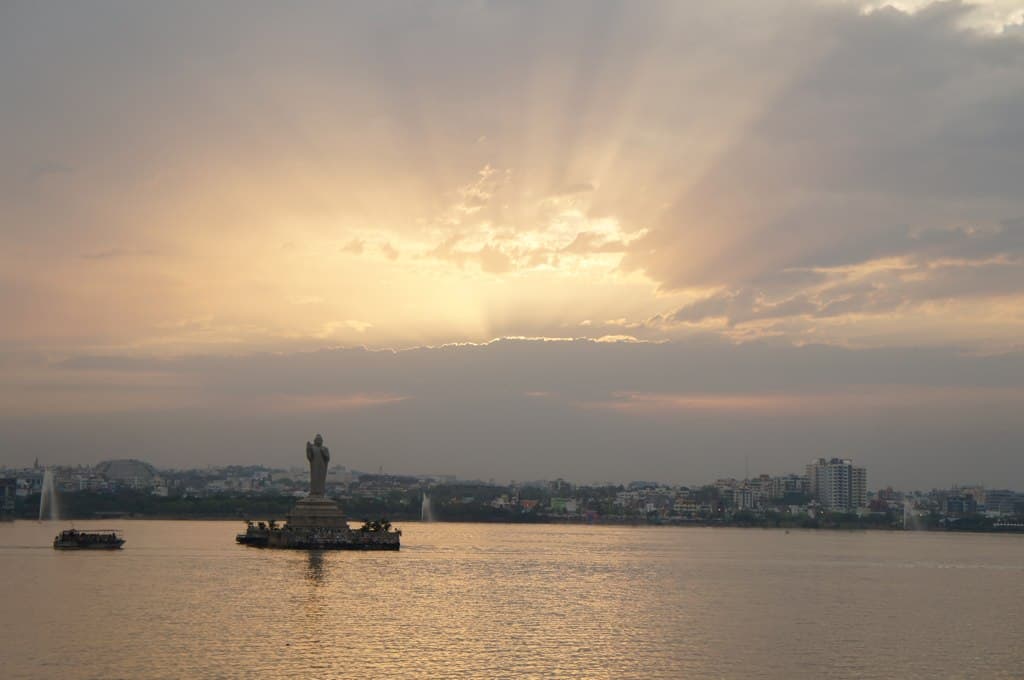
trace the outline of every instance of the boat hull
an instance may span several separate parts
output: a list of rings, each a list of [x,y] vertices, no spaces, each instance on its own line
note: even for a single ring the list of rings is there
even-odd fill
[[[89,545],[84,545],[62,544],[55,543],[53,547],[57,550],[118,550],[122,549],[124,541],[116,544],[102,545],[95,544]]]

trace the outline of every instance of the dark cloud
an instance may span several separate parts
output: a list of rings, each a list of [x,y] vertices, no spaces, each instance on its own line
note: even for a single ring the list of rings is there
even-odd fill
[[[1024,170],[1024,44],[1016,38],[961,30],[960,24],[971,8],[959,3],[937,3],[913,15],[889,9],[861,15],[832,7],[783,27],[781,38],[825,47],[769,100],[742,136],[663,216],[646,237],[635,242],[625,266],[644,269],[667,288],[722,286],[735,292],[720,294],[707,304],[729,305],[735,317],[746,300],[750,317],[781,314],[780,302],[753,304],[781,278],[793,276],[791,271],[857,265],[885,258],[904,257],[923,270],[940,259],[1024,258],[1020,180]],[[1008,286],[1006,265],[974,263],[966,272],[939,271],[933,284],[886,282],[887,308],[918,303],[940,288],[955,298],[952,280],[973,282],[961,292],[966,299],[984,294],[983,278],[992,281],[993,295],[1024,294],[1024,277]],[[807,313],[817,293],[794,281],[774,295],[798,314]],[[867,295],[859,312],[872,313],[874,297]],[[700,305],[679,316],[702,316]],[[828,308],[827,296],[817,306]],[[850,299],[846,307],[859,311]]]
[[[799,317],[822,319],[853,314],[884,314],[902,310],[910,310],[930,302],[941,301],[989,300],[1003,296],[1017,296],[1021,291],[1021,281],[1024,276],[1024,261],[979,264],[967,263],[900,268],[852,280],[848,277],[839,277],[837,281],[819,287],[808,293],[794,288],[779,297],[771,297],[759,289],[749,288],[719,292],[681,307],[665,317],[671,323],[698,323],[710,319],[721,319],[731,326],[753,321]]]
[[[301,463],[298,445],[313,431],[325,431],[341,462],[358,468],[416,472],[452,472],[467,476],[517,478],[563,475],[575,479],[656,478],[695,482],[737,472],[747,454],[758,471],[798,471],[808,457],[846,454],[870,465],[872,484],[928,485],[972,481],[1024,483],[1017,454],[1024,439],[1018,414],[1024,403],[1024,353],[980,357],[948,350],[848,350],[825,346],[790,347],[757,342],[736,346],[708,339],[665,344],[506,340],[487,344],[386,351],[342,349],[290,354],[154,359],[82,356],[54,366],[55,382],[39,396],[55,405],[60,384],[75,383],[83,391],[91,375],[109,394],[110,386],[124,383],[130,404],[89,412],[52,410],[30,417],[0,418],[0,442],[5,461],[31,460],[28,431],[45,431],[48,444],[64,442],[67,462],[133,455],[167,465],[205,464],[211,461]],[[159,398],[161,389],[169,394],[159,409],[144,408],[147,398]]]

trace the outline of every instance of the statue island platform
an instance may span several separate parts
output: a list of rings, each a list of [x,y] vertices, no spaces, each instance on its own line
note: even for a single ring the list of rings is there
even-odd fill
[[[288,549],[343,550],[399,550],[401,531],[395,529],[385,520],[367,522],[358,529],[351,529],[335,501],[320,495],[311,495],[298,501],[288,516],[285,525],[278,525],[275,521],[263,522],[247,522],[247,532],[235,536],[238,543],[256,547]]]
[[[248,521],[246,533],[236,535],[237,542],[246,545],[266,548],[332,550],[399,550],[401,532],[395,529],[385,520],[366,522],[360,529],[352,530],[336,502],[325,495],[327,469],[330,459],[330,451],[324,443],[322,435],[317,434],[312,442],[306,443],[306,458],[310,465],[310,494],[297,502],[287,517],[286,523],[280,527],[275,521],[253,523]]]

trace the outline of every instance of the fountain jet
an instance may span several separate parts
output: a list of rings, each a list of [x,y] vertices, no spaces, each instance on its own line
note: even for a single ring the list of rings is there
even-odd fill
[[[428,494],[424,491],[421,506],[421,521],[425,522],[429,522],[433,521],[430,498]]]
[[[916,529],[916,523],[913,508],[913,503],[908,499],[904,499],[903,506],[903,528],[906,530],[911,530]]]
[[[48,519],[52,521],[59,521],[59,508],[58,499],[55,487],[54,475],[51,468],[45,468],[42,482],[39,512],[39,520]]]

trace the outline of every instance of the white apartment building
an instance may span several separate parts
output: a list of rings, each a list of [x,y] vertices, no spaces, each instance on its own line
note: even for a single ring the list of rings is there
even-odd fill
[[[820,502],[827,509],[846,512],[852,511],[867,504],[867,478],[866,467],[854,467],[852,460],[835,458],[830,459],[820,458],[807,465],[807,476],[810,494]]]

